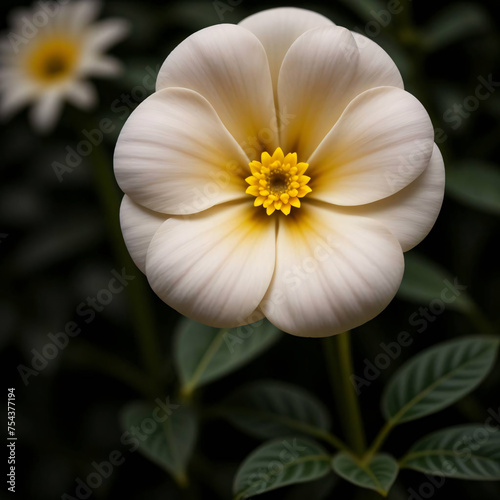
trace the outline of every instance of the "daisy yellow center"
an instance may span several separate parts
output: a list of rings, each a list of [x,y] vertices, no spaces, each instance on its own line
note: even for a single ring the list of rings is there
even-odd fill
[[[289,153],[285,156],[281,148],[277,148],[272,156],[266,152],[262,153],[260,161],[253,161],[249,164],[252,176],[246,178],[246,182],[250,185],[245,192],[256,197],[254,203],[255,207],[263,205],[268,216],[276,211],[280,211],[286,215],[290,213],[292,207],[300,208],[301,204],[300,199],[313,190],[308,185],[311,178],[304,174],[308,167],[307,163],[298,163],[296,153]]]
[[[31,53],[27,62],[30,73],[39,81],[43,83],[52,83],[55,81],[63,79],[73,72],[78,58],[79,53],[78,46],[70,40],[62,39],[51,39],[42,43]]]

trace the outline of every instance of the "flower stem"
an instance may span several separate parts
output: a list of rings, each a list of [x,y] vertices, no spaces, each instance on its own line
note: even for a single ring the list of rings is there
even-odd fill
[[[368,450],[362,458],[362,462],[367,464],[371,461],[373,457],[378,451],[387,438],[389,434],[392,430],[396,423],[395,421],[389,419],[382,428],[374,440],[372,444]]]
[[[323,339],[325,354],[330,375],[334,398],[342,427],[348,443],[352,448],[354,452],[360,455],[364,452],[366,446],[364,430],[357,396],[353,385],[350,378],[353,373],[353,368],[350,338],[350,332],[346,332],[342,334]]]
[[[162,367],[161,350],[157,341],[152,311],[147,297],[148,293],[141,273],[136,273],[134,279],[127,285],[126,290],[129,299],[131,316],[134,326],[134,330],[141,354],[143,363],[153,381],[160,381]],[[95,182],[108,226],[109,238],[118,265],[126,270],[135,269],[135,265],[132,261],[124,244],[119,223],[119,216],[120,198],[108,157],[103,148],[96,147],[92,155],[92,163]]]

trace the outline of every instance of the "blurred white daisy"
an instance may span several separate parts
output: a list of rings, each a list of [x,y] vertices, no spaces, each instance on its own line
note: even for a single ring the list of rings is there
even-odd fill
[[[129,30],[128,23],[121,19],[110,19],[94,23],[102,5],[96,0],[81,0],[76,2],[66,2],[38,3],[30,9],[17,9],[12,12],[10,21],[11,29],[0,43],[0,117],[7,119],[28,103],[35,103],[29,116],[33,125],[39,132],[47,132],[51,130],[59,118],[64,99],[84,110],[92,108],[98,102],[95,87],[84,79],[92,76],[109,77],[119,73],[122,67],[117,59],[103,54],[108,48],[126,36]]]

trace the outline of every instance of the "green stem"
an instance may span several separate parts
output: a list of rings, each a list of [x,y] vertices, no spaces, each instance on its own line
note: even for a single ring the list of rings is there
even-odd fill
[[[351,376],[353,373],[353,368],[350,337],[350,331],[345,333],[327,338],[323,340],[326,358],[329,371],[338,414],[348,443],[359,456],[364,452],[366,445],[363,424],[358,399],[353,385],[351,382]]]
[[[380,431],[374,440],[372,444],[368,450],[363,457],[362,460],[363,463],[370,463],[373,457],[378,451],[385,441],[392,430],[397,423],[393,420],[389,420]]]
[[[130,305],[130,310],[136,336],[144,366],[147,370],[152,380],[157,381],[161,379],[162,364],[161,351],[156,335],[155,326],[151,307],[147,299],[148,291],[144,282],[144,278],[141,273],[136,273],[135,277],[126,288]],[[124,244],[119,223],[119,209],[121,201],[119,193],[112,171],[110,167],[111,163],[103,149],[96,147],[92,156],[92,163],[95,182],[105,215],[109,233],[109,238],[114,254],[119,266],[128,270],[136,268]]]

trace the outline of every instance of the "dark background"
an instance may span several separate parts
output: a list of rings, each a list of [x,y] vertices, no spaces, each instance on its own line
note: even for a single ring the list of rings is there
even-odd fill
[[[138,366],[142,361],[135,337],[141,323],[130,304],[134,294],[143,301],[142,314],[152,319],[161,339],[167,384],[176,381],[170,354],[172,334],[180,316],[156,297],[134,265],[125,257],[118,223],[119,189],[110,189],[112,152],[125,116],[152,90],[141,83],[150,70],[155,73],[170,51],[192,32],[221,21],[212,1],[143,2],[104,2],[102,17],[125,17],[134,26],[130,36],[110,51],[125,63],[125,75],[111,80],[96,80],[101,103],[92,115],[67,106],[54,133],[41,138],[30,127],[25,110],[1,127],[0,234],[1,286],[0,311],[0,362],[5,374],[5,386],[17,388],[17,498],[52,500],[66,493],[75,496],[76,478],[85,478],[92,470],[92,462],[106,460],[114,449],[124,451],[118,417],[121,406],[141,395],[114,376],[113,363],[120,359]],[[402,71],[407,89],[424,103],[438,129],[442,129],[440,145],[448,174],[463,164],[497,164],[500,150],[500,89],[466,116],[459,118],[448,110],[474,93],[480,76],[500,81],[500,29],[495,0],[468,2],[412,2],[411,17],[407,8],[383,28],[370,11],[377,2],[349,1],[279,2],[259,1],[225,2],[223,22],[236,22],[262,9],[287,4],[316,10],[341,25],[367,34],[391,54]],[[499,325],[498,212],[483,209],[453,189],[447,192],[441,214],[429,237],[415,250],[445,268],[461,282],[482,312],[479,320],[451,310],[438,315],[421,334],[408,321],[420,305],[397,298],[379,317],[354,331],[354,356],[358,375],[380,351],[380,343],[393,341],[402,329],[411,332],[415,342],[361,394],[361,404],[370,440],[383,423],[378,402],[385,381],[402,362],[434,343],[468,334],[482,333]],[[135,452],[93,491],[93,498],[116,499],[228,498],[236,465],[259,443],[221,421],[203,420],[197,451],[192,463],[193,490],[181,493],[166,473]],[[266,377],[289,381],[307,388],[333,409],[321,342],[285,336],[277,345],[243,369],[203,389],[199,403],[204,410],[242,383]],[[473,396],[443,412],[397,428],[385,447],[398,457],[418,437],[445,426],[472,421],[485,422],[488,408],[497,409],[500,402],[500,373],[498,366]],[[423,498],[499,499],[499,484],[435,479],[403,470],[389,498],[408,499],[413,488]],[[82,130],[95,128],[102,117],[112,118],[116,131],[105,135],[104,142],[59,182],[52,166],[53,161],[64,161],[66,146],[75,147],[83,137]],[[19,365],[31,367],[33,351],[43,349],[49,334],[60,332],[72,320],[82,326],[82,333],[24,385],[19,373]],[[376,498],[376,494],[339,482],[332,491],[328,479],[317,484],[287,488],[262,496],[275,499]],[[107,287],[113,271],[125,266],[135,279],[87,324],[77,313],[78,305]],[[4,30],[6,13],[21,2],[2,2]],[[173,385],[168,385],[167,393],[175,400]],[[131,95],[127,105],[123,107],[123,94]]]

